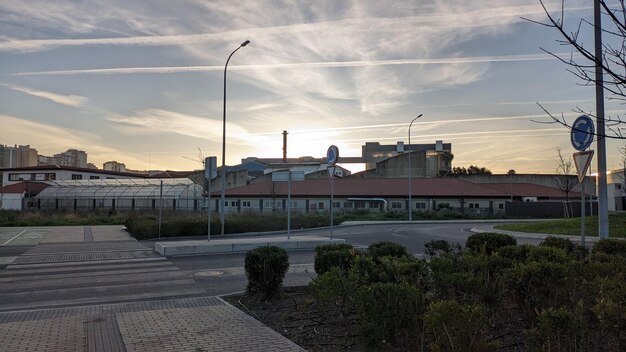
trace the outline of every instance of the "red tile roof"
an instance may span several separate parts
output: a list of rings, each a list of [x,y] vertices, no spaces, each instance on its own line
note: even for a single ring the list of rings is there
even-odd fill
[[[37,194],[49,186],[48,184],[36,182],[30,182],[21,182],[1,187],[0,188],[0,193],[7,194],[14,194],[31,193],[32,196]]]
[[[509,195],[505,192],[479,184],[452,178],[425,178],[420,179],[412,179],[412,188],[413,196],[432,197],[505,197]],[[369,179],[335,178],[334,183],[334,195],[341,197],[401,197],[408,194],[408,178],[394,179]],[[288,188],[288,182],[276,182],[266,181],[226,190],[226,196],[287,196]],[[304,181],[291,182],[291,195],[295,197],[330,196],[331,186],[329,179],[308,179]],[[212,193],[218,195],[219,191]]]

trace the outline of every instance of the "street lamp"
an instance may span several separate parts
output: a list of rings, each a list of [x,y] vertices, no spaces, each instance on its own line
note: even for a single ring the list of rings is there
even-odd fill
[[[246,40],[237,48],[230,54],[226,62],[224,69],[224,77],[223,112],[223,127],[222,150],[222,161],[221,184],[221,200],[220,198],[221,206],[220,218],[221,226],[221,234],[224,235],[225,231],[225,188],[226,171],[225,160],[226,136],[226,78],[227,68],[229,61],[235,52],[241,48],[249,44],[250,40]]]
[[[409,167],[408,180],[408,200],[409,205],[408,209],[409,213],[409,221],[412,221],[412,180],[411,151],[411,127],[414,121],[415,121],[423,115],[421,114],[420,114],[412,120],[409,126],[408,133],[408,141],[409,145],[408,146],[409,150],[408,154],[409,156],[408,169]]]

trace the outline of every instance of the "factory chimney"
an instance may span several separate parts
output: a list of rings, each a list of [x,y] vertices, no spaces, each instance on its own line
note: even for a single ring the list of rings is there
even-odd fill
[[[285,129],[282,134],[283,134],[283,163],[286,163],[287,161],[287,137],[288,133]]]

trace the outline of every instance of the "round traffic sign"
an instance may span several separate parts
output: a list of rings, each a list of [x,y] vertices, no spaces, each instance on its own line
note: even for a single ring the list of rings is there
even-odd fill
[[[338,147],[334,146],[336,145],[332,145],[328,148],[327,153],[327,163],[331,165],[334,165],[337,161],[339,156],[339,152]]]
[[[595,133],[595,129],[593,121],[589,116],[585,115],[580,115],[574,122],[571,129],[571,144],[576,150],[583,151],[588,148],[591,144],[593,140]]]

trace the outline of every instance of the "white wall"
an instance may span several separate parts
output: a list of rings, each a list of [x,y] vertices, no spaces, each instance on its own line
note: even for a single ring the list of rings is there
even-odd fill
[[[22,201],[25,195],[21,194],[16,194],[10,193],[4,194],[0,193],[0,209],[5,210],[22,210]]]

